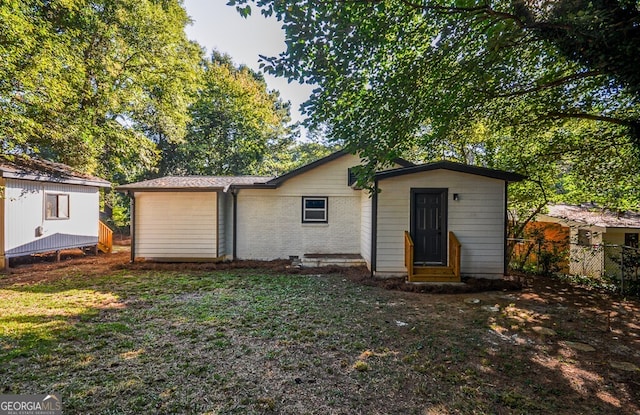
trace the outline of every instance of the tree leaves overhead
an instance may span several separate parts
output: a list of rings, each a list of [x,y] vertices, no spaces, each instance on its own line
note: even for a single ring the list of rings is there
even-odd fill
[[[177,143],[165,140],[160,141],[162,156],[159,175],[201,174],[206,175],[273,174],[279,164],[272,161],[281,153],[286,151],[293,139],[290,129],[287,125],[290,121],[289,104],[282,101],[277,92],[269,91],[263,77],[246,66],[235,67],[229,56],[214,53],[210,60],[203,62],[204,80],[199,88],[196,102],[189,108],[192,120],[188,126],[188,132],[184,143]]]
[[[425,160],[448,158],[541,176],[537,201],[577,193],[602,195],[597,186],[626,187],[619,180],[637,181],[637,173],[628,168],[611,175],[609,169],[638,165],[634,153],[640,146],[640,75],[640,16],[637,2],[565,0],[536,2],[456,0],[452,1],[350,0],[324,2],[300,1],[294,3],[269,0],[235,0],[235,5],[253,5],[281,20],[286,31],[287,51],[279,56],[263,58],[264,67],[274,74],[319,85],[305,107],[315,123],[329,123],[333,139],[345,139],[348,150],[359,151],[372,166],[408,152],[425,155]],[[638,205],[637,192],[627,192],[631,199],[620,203],[613,196],[605,198],[608,205]],[[479,127],[488,133],[481,136],[471,134]]]
[[[155,164],[157,156],[153,140],[180,141],[184,136],[193,89],[198,80],[200,47],[187,39],[183,29],[189,19],[178,0],[55,0],[49,1],[11,0],[0,4],[0,134],[3,150],[37,154],[100,174],[117,182],[129,180]]]

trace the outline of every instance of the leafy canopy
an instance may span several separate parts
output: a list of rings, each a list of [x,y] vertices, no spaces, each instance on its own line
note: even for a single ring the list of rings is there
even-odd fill
[[[11,0],[0,3],[0,151],[38,154],[46,158],[60,161],[118,182],[130,180],[155,164],[158,157],[154,142],[160,136],[169,141],[183,140],[188,119],[187,111],[198,76],[201,53],[199,46],[186,38],[184,28],[189,20],[179,0]]]
[[[245,66],[236,67],[229,56],[214,52],[210,60],[203,61],[201,66],[204,72],[203,81],[198,88],[196,101],[189,108],[190,122],[187,127],[187,134],[184,142],[161,140],[159,146],[161,150],[160,175],[178,175],[191,174],[214,175],[271,174],[270,168],[277,167],[268,161],[287,150],[294,138],[291,129],[288,125],[290,121],[289,103],[281,100],[277,91],[269,91],[262,75]]]
[[[640,14],[637,1],[593,0],[567,0],[535,2],[458,0],[448,1],[381,0],[316,2],[303,0],[294,3],[271,0],[231,0],[244,15],[254,6],[281,20],[286,31],[287,51],[276,57],[262,57],[265,69],[277,75],[319,85],[304,108],[316,124],[329,124],[332,139],[345,139],[347,148],[364,156],[370,174],[379,164],[407,153],[423,155],[425,161],[445,158],[527,173],[532,180],[511,194],[522,193],[521,202],[534,209],[548,200],[598,198],[604,203],[621,209],[639,204],[636,150],[640,147],[640,52]]]

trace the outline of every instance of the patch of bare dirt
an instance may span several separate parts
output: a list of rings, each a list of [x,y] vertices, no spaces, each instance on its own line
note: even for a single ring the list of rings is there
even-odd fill
[[[514,379],[526,377],[535,385],[545,385],[546,392],[564,396],[580,396],[583,400],[596,399],[623,413],[638,413],[640,361],[640,302],[636,299],[623,298],[613,293],[574,285],[554,278],[516,276],[502,280],[467,279],[464,285],[413,285],[404,283],[403,279],[373,279],[365,268],[326,267],[322,268],[293,268],[289,261],[243,261],[216,263],[181,263],[129,262],[129,251],[125,250],[111,254],[87,255],[77,250],[63,253],[61,263],[52,262],[52,257],[31,258],[31,263],[20,263],[0,277],[0,287],[13,284],[30,284],[64,278],[77,274],[84,277],[99,276],[118,270],[208,271],[242,269],[261,269],[267,272],[308,275],[337,274],[354,283],[398,291],[393,300],[414,305],[415,321],[427,321],[427,316],[441,315],[441,332],[454,334],[438,338],[439,347],[446,352],[462,349],[456,341],[476,318],[484,333],[482,341],[489,345],[482,354],[466,355],[458,361],[449,362],[439,373],[441,377],[457,375],[451,381],[458,382],[472,363],[480,373],[492,372],[492,383],[503,386],[514,384]],[[508,406],[518,408],[524,397],[516,392],[495,397]],[[434,374],[433,364],[427,362],[424,370]],[[406,324],[387,317],[389,325]],[[525,413],[527,405],[520,411],[513,413]],[[488,319],[477,317],[487,315]]]

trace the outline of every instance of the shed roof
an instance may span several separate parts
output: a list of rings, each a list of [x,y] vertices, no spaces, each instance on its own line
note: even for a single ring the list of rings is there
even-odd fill
[[[231,185],[244,185],[263,184],[274,177],[256,176],[168,176],[120,186],[115,189],[122,191],[196,191],[209,190],[213,191],[220,190],[226,191]]]
[[[476,175],[503,180],[509,182],[517,182],[525,179],[526,177],[520,174],[516,173],[482,167],[474,166],[447,161],[436,162],[399,168],[379,172],[374,175],[377,180],[381,180],[393,177],[421,172],[436,170],[441,169]]]
[[[548,206],[549,212],[546,216],[585,224],[607,228],[640,228],[640,213],[634,212],[627,212],[619,214],[606,209],[599,208],[593,205],[585,205],[577,206],[571,205],[560,204]]]
[[[110,187],[111,183],[103,179],[80,172],[67,165],[36,158],[19,155],[0,155],[0,177],[7,178],[24,180],[70,184],[97,187]]]

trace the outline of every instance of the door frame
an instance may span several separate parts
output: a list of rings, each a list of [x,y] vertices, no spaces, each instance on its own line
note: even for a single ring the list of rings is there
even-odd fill
[[[415,217],[415,200],[416,194],[424,193],[439,194],[441,198],[442,214],[440,219],[440,223],[442,230],[441,237],[441,246],[440,263],[432,264],[438,266],[447,266],[448,250],[448,192],[449,188],[410,188],[410,234],[415,241],[415,226],[416,222]]]

